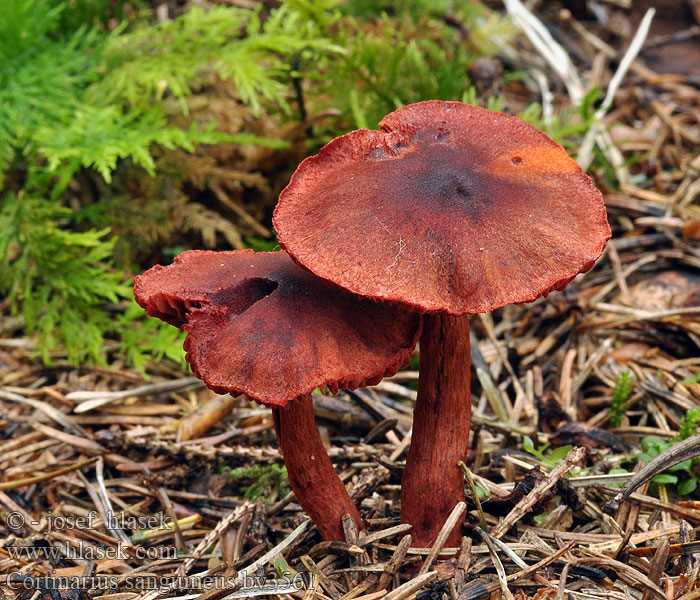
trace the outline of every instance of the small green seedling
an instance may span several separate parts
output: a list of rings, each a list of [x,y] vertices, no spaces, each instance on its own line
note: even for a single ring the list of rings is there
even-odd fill
[[[615,428],[620,427],[622,420],[626,413],[627,407],[627,401],[631,395],[633,384],[629,371],[625,370],[620,373],[616,380],[613,391],[612,402],[609,412],[609,420],[611,427]]]
[[[529,436],[523,436],[523,449],[527,452],[535,457],[546,466],[551,469],[555,467],[558,463],[562,462],[572,448],[571,445],[562,446],[553,450],[547,455],[543,454],[550,446],[550,444],[544,444],[535,449],[533,441]]]
[[[694,408],[688,410],[682,420],[679,429],[679,435],[674,439],[677,441],[682,441],[696,434],[700,420],[700,411]]]
[[[679,436],[667,441],[655,436],[649,436],[642,439],[642,453],[637,456],[637,460],[643,460],[647,463],[660,454],[679,442],[694,434],[697,428],[700,415],[697,409],[690,409],[684,417],[681,423]],[[653,483],[667,485],[675,485],[679,495],[684,496],[691,494],[698,488],[698,477],[692,467],[697,463],[698,459],[688,459],[677,464],[651,479]]]

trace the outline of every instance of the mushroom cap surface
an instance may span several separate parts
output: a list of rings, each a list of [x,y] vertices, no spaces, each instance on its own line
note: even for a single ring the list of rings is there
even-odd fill
[[[282,246],[302,267],[357,294],[404,304],[423,312],[441,312],[456,315],[485,312],[513,303],[528,302],[564,286],[579,273],[591,269],[611,235],[601,193],[564,149],[542,132],[519,118],[456,102],[428,101],[402,107],[383,118],[379,130],[355,130],[328,143],[318,154],[302,162],[281,194],[272,220]]]
[[[195,374],[217,393],[241,393],[267,406],[286,406],[291,400],[306,397],[317,387],[326,385],[334,391],[374,384],[407,364],[420,334],[421,317],[391,305],[359,297],[324,281],[296,265],[285,252],[255,253],[251,250],[222,251],[183,251],[170,266],[155,266],[135,278],[134,292],[137,301],[147,312],[187,332],[185,347],[187,358]]]

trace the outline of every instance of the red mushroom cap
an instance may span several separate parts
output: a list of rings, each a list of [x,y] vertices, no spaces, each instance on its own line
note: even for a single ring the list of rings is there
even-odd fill
[[[428,101],[403,107],[383,118],[379,130],[357,130],[333,140],[316,155],[303,161],[280,197],[273,220],[282,247],[304,268],[357,294],[405,304],[421,311],[460,314],[487,312],[508,304],[526,302],[565,286],[576,274],[591,269],[611,235],[602,196],[592,181],[555,141],[519,118],[456,102]]]
[[[242,393],[268,406],[286,406],[291,400],[307,396],[317,387],[327,385],[333,390],[374,384],[407,364],[421,331],[420,317],[389,305],[360,298],[322,280],[296,265],[285,252],[255,253],[251,250],[220,252],[194,250],[181,253],[170,266],[156,266],[135,278],[134,292],[137,302],[149,313],[188,332],[185,344],[187,359],[196,375],[217,393]]]

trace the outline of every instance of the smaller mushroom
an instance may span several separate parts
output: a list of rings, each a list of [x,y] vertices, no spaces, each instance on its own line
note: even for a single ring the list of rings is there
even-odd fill
[[[272,409],[278,439],[295,496],[326,540],[343,540],[342,516],[349,513],[359,528],[363,528],[361,517],[330,461],[315,427],[311,391],[326,385],[332,392],[374,384],[407,364],[421,331],[421,317],[390,305],[361,298],[324,281],[296,265],[285,252],[255,253],[251,250],[219,252],[194,250],[181,253],[170,266],[155,266],[135,279],[135,299],[150,314],[186,331],[186,356],[195,374],[217,393],[243,394]]]

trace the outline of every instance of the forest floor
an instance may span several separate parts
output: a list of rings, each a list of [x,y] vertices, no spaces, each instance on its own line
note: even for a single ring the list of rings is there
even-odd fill
[[[105,600],[208,599],[261,596],[375,600],[500,598],[700,599],[697,529],[700,525],[700,473],[692,458],[700,408],[700,64],[692,58],[698,44],[698,26],[685,22],[681,29],[648,34],[600,124],[597,144],[591,154],[607,165],[616,187],[607,184],[605,169],[597,170],[614,236],[596,267],[548,298],[472,317],[474,378],[472,439],[467,463],[481,500],[479,509],[472,495],[453,520],[464,532],[460,548],[410,548],[409,527],[399,522],[399,488],[410,432],[417,371],[408,369],[366,391],[314,397],[317,419],[331,458],[368,525],[365,533],[349,529],[347,542],[323,542],[289,492],[269,410],[243,399],[217,396],[168,360],[148,366],[148,381],[115,357],[108,367],[72,367],[58,352],[49,367],[33,356],[32,338],[0,338],[0,597],[32,598],[38,582],[43,599],[101,598]],[[571,13],[537,15],[555,29],[565,22],[571,32],[566,51],[575,63],[561,65],[568,95],[600,85],[606,91],[626,49],[608,47],[601,32],[577,22]],[[635,471],[685,437],[690,439],[683,463],[637,488],[615,511],[605,507]],[[524,36],[519,42],[524,64],[536,64],[553,79],[551,68]],[[80,590],[64,591],[44,577],[84,583]],[[642,19],[633,12],[625,23],[632,38]],[[557,106],[573,99],[560,92],[553,99]],[[695,44],[679,52],[677,44]]]

